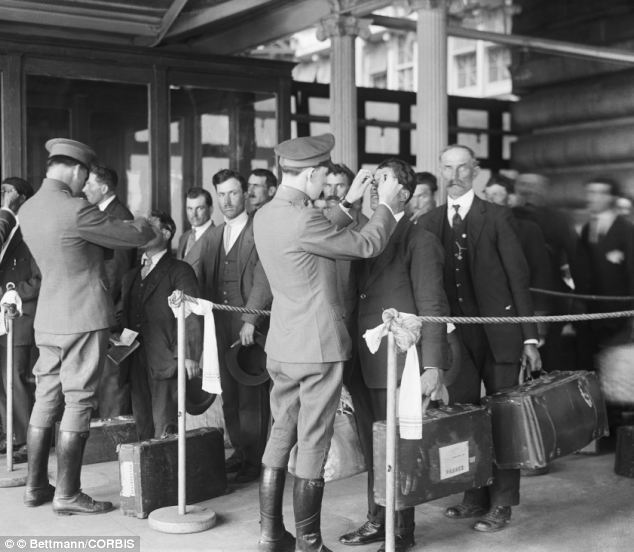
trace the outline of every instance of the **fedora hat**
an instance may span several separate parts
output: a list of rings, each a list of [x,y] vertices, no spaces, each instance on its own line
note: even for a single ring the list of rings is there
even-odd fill
[[[248,346],[243,346],[239,344],[225,353],[225,358],[227,369],[237,382],[247,386],[254,386],[262,384],[268,380],[270,376],[266,368],[266,354],[264,350],[264,346],[266,341],[266,336],[256,330],[254,338],[255,344]]]
[[[213,403],[217,395],[207,392],[202,389],[202,376],[198,376],[191,379],[187,378],[186,383],[186,410],[189,415],[199,415],[205,412]]]

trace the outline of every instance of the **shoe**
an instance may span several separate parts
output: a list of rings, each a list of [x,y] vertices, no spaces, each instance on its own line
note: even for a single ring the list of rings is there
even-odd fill
[[[242,458],[235,453],[225,460],[225,469],[226,473],[234,473],[239,471],[242,469],[244,462]]]
[[[339,542],[345,545],[355,546],[360,545],[364,545],[376,542],[382,542],[385,538],[385,529],[384,525],[375,523],[371,521],[367,521],[354,531],[344,534],[339,538]]]
[[[27,477],[23,501],[26,507],[36,507],[46,503],[52,501],[54,495],[55,489],[49,482],[48,477],[48,462],[53,433],[53,427],[42,428],[29,425],[27,431],[27,447],[28,451],[27,460],[28,464],[27,469]]]
[[[15,447],[13,453],[13,463],[18,464],[27,462],[28,455],[27,452],[27,448],[26,444],[23,444]]]
[[[88,432],[77,432],[60,430],[57,445],[58,474],[55,493],[52,504],[53,510],[57,515],[88,515],[105,513],[114,509],[112,503],[107,501],[96,501],[81,491],[81,481],[80,481],[82,462],[86,441],[88,437]]]
[[[495,532],[504,529],[511,519],[511,506],[498,506],[493,508],[474,524],[473,529],[482,532]]]
[[[283,521],[282,506],[286,472],[286,468],[273,468],[262,466],[259,489],[260,513],[260,536],[258,544],[258,552],[295,552],[295,538],[285,529]]]
[[[260,467],[249,464],[244,463],[242,467],[238,472],[236,476],[234,481],[237,483],[246,483],[257,480],[260,475]]]
[[[539,476],[543,475],[548,474],[550,470],[550,465],[545,466],[536,468],[523,468],[520,470],[521,476],[526,477]]]
[[[409,535],[403,535],[405,536],[397,535],[395,537],[395,552],[403,552],[413,547],[415,544],[413,533]],[[383,543],[377,552],[386,552],[385,543]]]
[[[487,513],[487,509],[481,506],[473,504],[466,504],[462,503],[454,506],[450,507],[445,510],[445,516],[454,519],[466,519],[468,518],[479,517]]]

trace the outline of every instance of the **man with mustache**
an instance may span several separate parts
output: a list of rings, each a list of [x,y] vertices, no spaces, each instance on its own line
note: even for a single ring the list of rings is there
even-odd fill
[[[529,287],[529,270],[513,225],[511,210],[486,202],[474,195],[473,184],[479,170],[474,152],[468,147],[455,144],[445,148],[440,155],[441,171],[448,193],[447,204],[436,208],[419,219],[419,225],[437,235],[445,249],[444,285],[452,316],[531,316],[534,312]],[[482,381],[488,395],[517,384],[521,361],[526,362],[532,371],[541,370],[536,324],[458,324],[457,329],[458,336],[471,362],[464,363],[451,394],[454,402],[479,403]],[[461,504],[448,508],[444,514],[453,519],[480,517],[472,529],[484,532],[500,531],[510,522],[512,506],[519,504],[520,470],[500,470],[493,464],[494,481],[490,486],[467,491]]]

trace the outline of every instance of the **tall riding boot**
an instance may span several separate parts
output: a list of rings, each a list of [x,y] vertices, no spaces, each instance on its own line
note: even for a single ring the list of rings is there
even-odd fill
[[[54,495],[55,489],[49,482],[48,475],[48,462],[52,439],[53,431],[53,427],[42,428],[29,425],[27,432],[27,457],[28,465],[27,478],[24,496],[24,502],[25,506],[32,507],[38,506],[51,501]]]
[[[57,447],[58,474],[55,495],[53,499],[53,510],[59,515],[86,514],[96,514],[108,512],[113,509],[112,503],[104,501],[96,501],[81,491],[80,477],[85,444],[88,437],[88,433],[60,431]]]
[[[260,522],[261,528],[258,548],[259,552],[295,552],[295,539],[290,533],[286,531],[283,522],[282,508],[286,469],[282,468],[271,468],[263,465],[260,476],[259,498],[260,502]]]
[[[324,479],[304,479],[296,477],[294,484],[293,497],[296,531],[296,551],[305,552],[333,552],[323,545],[320,529],[321,504],[323,495],[324,483]]]

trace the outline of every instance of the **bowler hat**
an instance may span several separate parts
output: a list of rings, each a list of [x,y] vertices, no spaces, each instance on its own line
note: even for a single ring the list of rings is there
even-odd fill
[[[186,411],[191,415],[199,415],[205,412],[213,403],[217,395],[207,392],[202,389],[202,377],[199,376],[186,380]]]
[[[244,385],[249,386],[254,386],[259,385],[265,382],[269,379],[269,374],[266,368],[266,354],[264,351],[266,336],[256,331],[254,338],[255,344],[247,346],[238,345],[228,350],[225,354],[225,361],[228,370],[235,380]]]
[[[96,154],[94,150],[85,144],[74,140],[63,138],[55,138],[47,141],[45,145],[50,157],[59,156],[63,156],[71,158],[89,168],[96,158]]]

